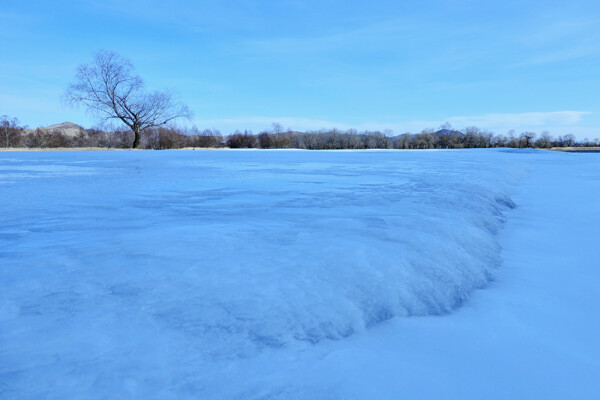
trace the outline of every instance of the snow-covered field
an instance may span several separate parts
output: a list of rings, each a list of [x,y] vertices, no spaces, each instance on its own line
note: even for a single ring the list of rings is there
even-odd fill
[[[600,398],[600,242],[600,154],[570,154],[527,150],[379,151],[279,151],[0,152],[0,399],[253,399]]]

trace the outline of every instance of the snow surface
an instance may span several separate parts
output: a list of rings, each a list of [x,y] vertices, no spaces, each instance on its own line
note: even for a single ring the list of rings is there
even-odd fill
[[[597,398],[600,393],[600,352],[596,337],[600,327],[598,242],[600,221],[600,155],[508,150],[468,150],[464,151],[348,151],[326,152],[284,151],[38,152],[0,153],[0,399],[119,398],[302,399],[439,398]]]

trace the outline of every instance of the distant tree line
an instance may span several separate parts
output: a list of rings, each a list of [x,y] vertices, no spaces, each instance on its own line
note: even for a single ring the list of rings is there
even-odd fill
[[[335,129],[308,132],[284,131],[279,124],[274,124],[273,129],[254,134],[250,131],[237,131],[225,136],[217,130],[184,129],[172,126],[164,126],[145,130],[141,136],[139,148],[146,149],[215,148],[255,148],[264,149],[293,148],[315,150],[350,149],[443,149],[508,147],[519,148],[586,147],[600,146],[600,139],[585,139],[577,141],[573,133],[554,137],[545,130],[538,135],[533,132],[523,132],[517,135],[514,131],[499,135],[474,127],[469,127],[463,130],[455,130],[446,125],[437,130],[425,130],[417,134],[406,133],[392,137],[389,132],[369,131],[360,132],[353,130],[342,131]],[[91,147],[120,149],[130,148],[135,135],[133,131],[82,129],[76,134],[65,135],[61,130],[50,131],[46,129],[27,129],[15,118],[4,116],[0,118],[0,148],[78,148]]]
[[[18,119],[5,116],[0,116],[0,148],[97,148],[120,149],[130,148],[135,136],[134,132],[130,130],[119,130],[81,129],[78,133],[66,135],[62,130],[50,130],[41,128],[35,129],[28,129],[20,124]],[[195,127],[186,132],[176,127],[157,127],[143,132],[140,142],[140,148],[149,149],[164,149],[222,147],[226,147],[225,140],[219,131],[206,129],[201,132]]]
[[[543,132],[538,136],[532,132],[524,132],[517,136],[512,130],[506,135],[495,135],[491,132],[483,131],[476,127],[469,127],[462,131],[449,129],[431,130],[425,130],[417,134],[406,133],[401,135],[392,136],[376,131],[357,132],[356,130],[339,131],[334,129],[311,132],[262,132],[256,136],[248,132],[241,133],[237,132],[227,137],[226,145],[231,148],[294,148],[314,150],[330,149],[445,149],[510,147],[517,148],[544,148],[582,146],[588,147],[600,145],[599,139],[577,141],[572,133],[554,138],[547,132]]]

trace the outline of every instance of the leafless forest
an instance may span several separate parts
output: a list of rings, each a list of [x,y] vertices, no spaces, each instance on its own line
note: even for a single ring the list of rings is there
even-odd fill
[[[273,124],[271,129],[255,134],[250,131],[237,131],[224,136],[217,130],[165,126],[147,130],[142,134],[140,148],[147,149],[210,148],[259,148],[263,149],[292,148],[316,150],[323,149],[436,149],[505,147],[522,148],[583,147],[600,146],[599,140],[576,140],[574,135],[568,134],[555,137],[546,132],[538,134],[531,132],[496,134],[472,126],[460,131],[444,126],[437,130],[425,130],[416,134],[409,133],[393,136],[390,132],[345,130],[332,129],[306,132],[285,130],[278,124]],[[68,134],[58,129],[53,130],[45,128],[30,129],[20,124],[19,119],[2,116],[0,120],[0,148],[66,148],[93,147],[119,149],[131,148],[135,136],[132,130],[104,129],[84,129],[79,127],[77,132]]]

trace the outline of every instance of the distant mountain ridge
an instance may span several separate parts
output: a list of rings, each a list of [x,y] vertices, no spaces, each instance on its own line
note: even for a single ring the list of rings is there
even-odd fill
[[[37,128],[46,133],[59,132],[68,137],[73,137],[77,136],[81,132],[85,132],[84,128],[74,123],[68,121],[58,124],[51,125],[47,127]],[[31,132],[35,131],[35,129],[29,129],[25,132]]]

